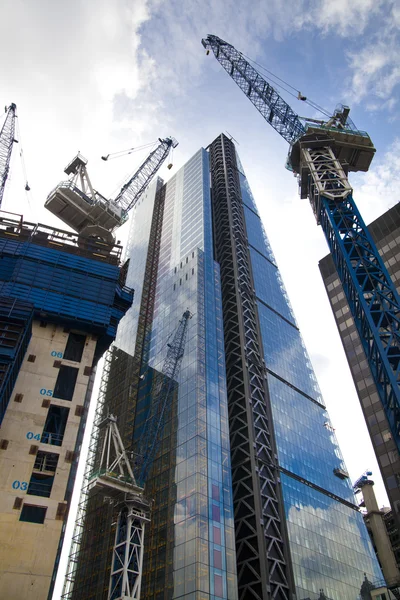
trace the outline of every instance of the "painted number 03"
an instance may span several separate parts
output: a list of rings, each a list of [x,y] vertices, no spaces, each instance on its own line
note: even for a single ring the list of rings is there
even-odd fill
[[[16,480],[12,483],[12,488],[15,490],[21,489],[22,491],[26,491],[28,487],[28,482]]]
[[[40,394],[43,396],[51,396],[53,395],[53,391],[49,389],[43,388],[41,389],[40,390]]]
[[[51,352],[51,356],[54,357],[59,358],[63,358],[63,354],[62,352],[58,352],[54,350],[52,351]]]

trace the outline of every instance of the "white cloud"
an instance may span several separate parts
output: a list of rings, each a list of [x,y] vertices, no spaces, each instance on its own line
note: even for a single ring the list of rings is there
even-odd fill
[[[312,0],[308,2],[296,3],[297,5],[301,4],[296,20],[288,19],[286,14],[286,22],[296,29],[301,29],[305,27],[318,29],[325,33],[332,33],[344,37],[353,36],[362,34],[370,22],[379,11],[385,0],[334,0]]]
[[[9,67],[3,62],[2,103],[16,102],[24,145],[24,153],[36,211],[32,214],[25,208],[26,218],[51,221],[50,213],[42,208],[45,197],[62,173],[62,169],[78,150],[90,158],[90,172],[95,168],[93,157],[99,158],[101,152],[109,152],[132,144],[133,138],[136,145],[149,141],[147,134],[153,121],[157,103],[148,98],[149,85],[155,74],[154,61],[141,47],[140,28],[150,17],[147,0],[136,0],[132,3],[122,0],[116,0],[111,3],[104,0],[72,0],[68,3],[55,3],[50,0],[39,0],[35,4],[25,0],[14,0],[0,23],[0,35],[3,58],[8,55]],[[17,151],[14,151],[10,184],[6,192],[5,200],[22,212],[21,206],[27,206],[18,189],[12,187],[19,170]],[[120,103],[124,97],[128,106],[134,98],[141,106],[141,110],[129,113],[129,122],[121,118]],[[103,179],[114,169],[113,165],[98,172]],[[94,180],[97,187],[97,175]]]
[[[400,138],[396,138],[381,159],[375,159],[377,163],[373,163],[369,171],[361,176],[354,179],[359,183],[356,186],[357,205],[362,209],[363,217],[367,223],[379,216],[399,201],[400,175]]]
[[[385,2],[382,20],[379,27],[377,27],[366,43],[360,43],[360,47],[348,53],[349,66],[352,72],[348,85],[348,94],[354,104],[366,99],[368,110],[393,110],[397,101],[392,95],[395,89],[400,83],[400,68],[399,64],[400,44],[400,5],[398,0]]]

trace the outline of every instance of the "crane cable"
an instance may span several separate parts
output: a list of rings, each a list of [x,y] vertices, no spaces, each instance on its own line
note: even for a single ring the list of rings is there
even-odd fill
[[[25,191],[29,192],[30,191],[30,187],[28,183],[27,173],[26,168],[24,157],[21,134],[19,125],[19,121],[20,120],[16,119],[16,125],[17,135],[20,145],[20,155],[21,163],[23,174],[25,181]]]
[[[265,67],[253,59],[244,54],[240,53],[244,58],[258,66],[261,69],[270,75],[270,78],[265,78],[270,80],[275,86],[279,87],[287,93],[295,98],[295,99],[303,101],[311,107],[325,115],[326,117],[331,118],[332,115],[325,109],[316,103],[303,96],[302,95],[299,90],[281,78],[277,76]],[[273,80],[271,81],[271,76],[277,80],[282,83],[279,83]],[[285,87],[284,86],[291,88],[295,93],[294,93]]]
[[[110,160],[124,156],[129,155],[133,153],[144,149],[155,145],[157,141],[153,141],[153,142],[148,143],[141,146],[129,148],[129,149],[108,154],[101,157],[104,161]]]
[[[26,197],[30,212],[31,212],[33,216],[33,211],[30,199],[31,194],[28,193],[32,190],[31,189],[28,182],[26,167],[24,157],[24,153],[22,144],[22,140],[21,133],[19,125],[19,119],[16,114],[15,123],[15,131],[16,135],[13,142],[17,142],[20,144],[20,148],[19,152],[21,163],[22,171],[25,182],[25,187]]]
[[[132,148],[125,151],[118,152],[108,155],[112,158],[119,158],[123,156],[131,154],[137,151],[143,150],[147,148],[151,147],[151,151],[157,147],[158,140],[145,144],[144,145]],[[114,197],[129,180],[132,174],[132,169],[130,169],[128,173],[124,175],[116,185],[110,196],[111,198]],[[119,154],[121,156],[113,156]],[[125,155],[120,153],[125,152]]]

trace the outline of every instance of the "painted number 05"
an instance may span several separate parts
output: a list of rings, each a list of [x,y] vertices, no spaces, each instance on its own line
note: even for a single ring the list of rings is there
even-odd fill
[[[51,396],[53,395],[53,391],[49,389],[42,388],[41,390],[40,388],[40,393],[43,397],[43,395],[49,396]]]

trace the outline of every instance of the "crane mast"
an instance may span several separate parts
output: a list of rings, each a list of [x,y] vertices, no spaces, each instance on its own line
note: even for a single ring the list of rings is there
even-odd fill
[[[165,412],[168,404],[175,388],[184,352],[187,332],[188,321],[192,316],[188,309],[183,314],[176,331],[172,342],[168,344],[168,349],[162,370],[161,381],[160,381],[151,405],[149,414],[144,426],[139,442],[139,458],[137,462],[138,481],[143,482],[147,479],[148,472],[155,455],[160,439],[160,431],[163,425]]]
[[[0,132],[0,207],[1,207],[5,186],[9,171],[11,155],[14,141],[15,143],[15,130],[16,106],[13,102],[8,108],[6,106],[6,117]]]
[[[138,201],[153,178],[166,159],[171,149],[176,147],[179,143],[173,138],[169,137],[164,139],[159,138],[159,144],[149,155],[121,189],[116,198],[112,200],[106,198],[93,188],[86,168],[87,160],[79,153],[67,166],[64,171],[71,178],[58,184],[50,193],[45,203],[45,207],[58,217],[71,228],[82,236],[99,238],[110,244],[114,243],[113,232],[128,220],[128,213]]]
[[[212,51],[219,62],[264,117],[290,144],[288,165],[298,177],[301,197],[309,199],[318,224],[322,227],[353,316],[383,406],[390,425],[393,437],[400,452],[400,298],[353,198],[353,191],[347,177],[348,171],[367,171],[374,155],[375,149],[367,133],[356,129],[348,118],[349,107],[340,107],[326,123],[316,124],[310,121],[304,125],[290,107],[234,47],[212,34],[201,41],[208,53]]]

